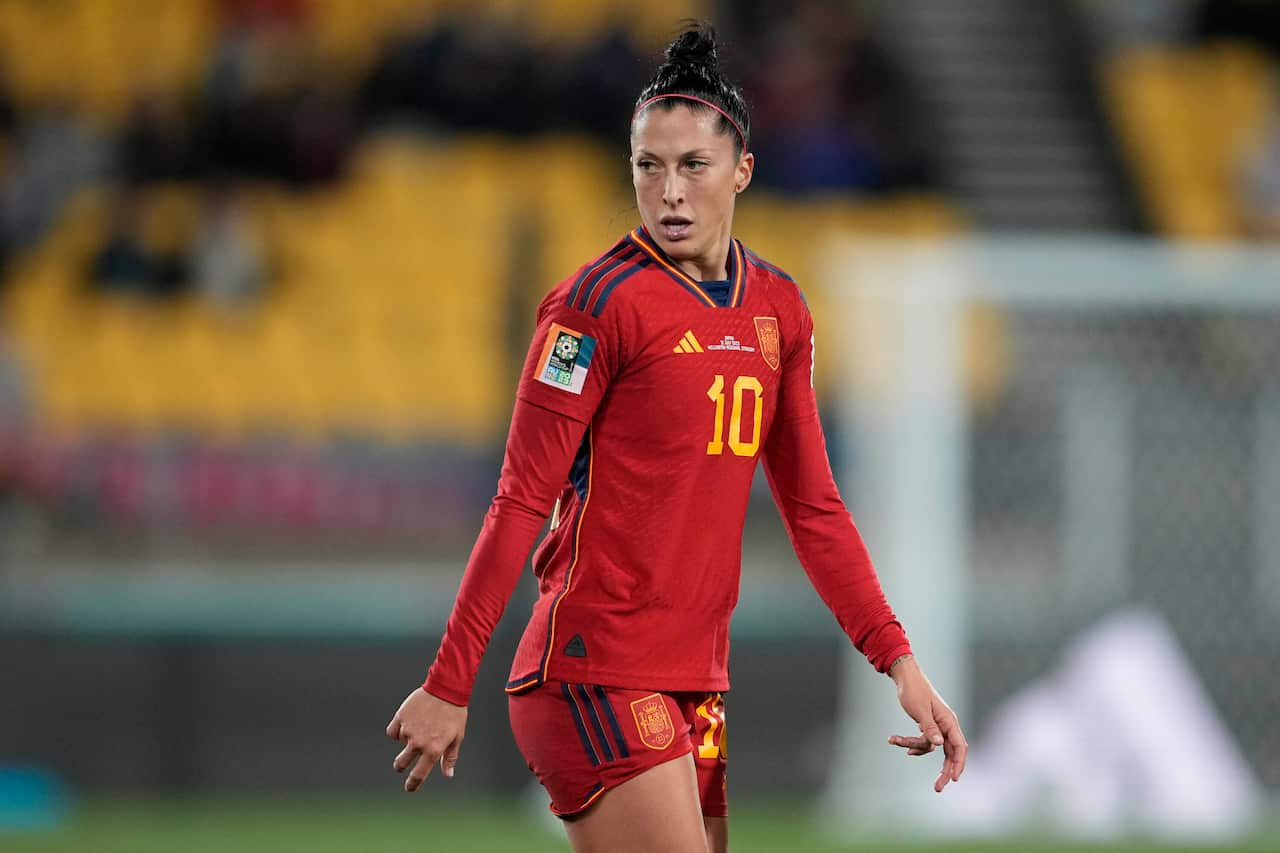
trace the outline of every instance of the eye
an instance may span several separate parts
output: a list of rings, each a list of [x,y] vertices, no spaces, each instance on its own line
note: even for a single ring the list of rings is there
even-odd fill
[[[690,160],[686,162],[686,168],[695,172],[703,170],[711,164],[704,160]]]
[[[647,159],[643,159],[636,162],[636,168],[644,172],[648,172],[652,171],[656,168],[656,164],[654,161]]]

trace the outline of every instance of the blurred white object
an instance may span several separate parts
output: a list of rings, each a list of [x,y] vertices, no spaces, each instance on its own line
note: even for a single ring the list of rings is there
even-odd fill
[[[1274,742],[1280,719],[1270,695],[1275,670],[1255,655],[1231,662],[1232,649],[1255,649],[1280,612],[1280,399],[1273,388],[1280,300],[1280,249],[1222,243],[1189,245],[1112,238],[1082,239],[1025,233],[931,241],[833,238],[822,255],[829,309],[845,330],[823,351],[838,360],[841,392],[841,487],[872,553],[885,590],[924,668],[974,739],[979,736],[970,696],[991,702],[990,681],[970,669],[1003,670],[1023,644],[1040,644],[1066,626],[1145,600],[1167,602],[1171,624],[1196,658],[1223,649],[1203,666],[1240,665],[1239,680],[1214,699],[1264,747]],[[931,790],[940,759],[907,759],[884,738],[911,730],[893,692],[853,649],[846,650],[824,814],[830,832],[851,838],[1035,830],[1058,824],[1070,835],[1104,837],[1130,830],[1179,835],[1229,835],[1258,811],[1256,787],[1244,770],[1220,783],[1213,769],[1245,766],[1225,736],[1204,738],[1198,718],[1220,734],[1215,715],[1166,632],[1164,641],[1136,641],[1113,661],[1071,665],[1027,688],[995,715],[998,734],[973,758],[963,780],[938,796]],[[1161,779],[1126,724],[1149,718],[1146,749],[1164,751]],[[1182,782],[1210,792],[1183,810]],[[1172,810],[1169,827],[1151,826]]]
[[[1067,835],[1106,839],[1135,832],[1171,839],[1224,840],[1249,832],[1261,806],[1260,789],[1249,767],[1196,678],[1170,630],[1158,616],[1142,609],[1115,613],[1077,638],[1067,649],[1060,669],[1014,695],[994,714],[981,740],[973,745],[964,779],[946,790],[946,808],[939,813],[940,828],[976,835],[993,835],[1048,823]]]

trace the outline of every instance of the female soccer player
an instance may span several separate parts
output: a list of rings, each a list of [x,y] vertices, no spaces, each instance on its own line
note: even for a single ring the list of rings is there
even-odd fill
[[[406,744],[393,763],[414,792],[439,760],[446,778],[453,775],[464,733],[469,698],[481,657],[546,517],[551,529],[533,556],[540,594],[510,670],[509,709],[515,739],[578,851],[725,851],[727,847],[723,692],[727,690],[728,624],[737,597],[744,519],[752,477],[760,459],[802,566],[848,636],[875,668],[893,677],[903,709],[919,724],[921,735],[889,738],[912,755],[946,752],[935,791],[961,776],[967,747],[957,719],[918,667],[831,475],[812,385],[813,323],[801,293],[790,277],[730,237],[735,200],[752,178],[748,115],[741,92],[719,74],[714,32],[700,25],[680,34],[638,100],[631,122],[631,164],[641,225],[545,296],[518,390],[499,487],[468,563],[443,641],[423,686],[409,695],[386,728],[388,736]]]

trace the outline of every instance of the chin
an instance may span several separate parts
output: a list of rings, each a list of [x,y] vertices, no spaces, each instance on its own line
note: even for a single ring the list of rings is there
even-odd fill
[[[693,260],[700,256],[700,252],[689,239],[676,242],[665,242],[662,244],[664,249],[672,259],[681,261],[688,260]]]
[[[651,229],[650,233],[662,249],[674,260],[691,260],[698,257],[700,246],[695,238],[689,237],[679,241],[669,241],[658,232]]]

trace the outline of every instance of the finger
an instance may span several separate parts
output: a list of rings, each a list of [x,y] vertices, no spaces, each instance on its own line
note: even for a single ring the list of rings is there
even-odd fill
[[[950,757],[944,760],[942,769],[935,783],[935,791],[941,793],[947,784],[958,779],[958,775],[954,761]]]
[[[393,718],[386,728],[386,733],[388,737],[394,740],[400,740],[402,724],[397,713],[397,716]]]
[[[935,783],[934,790],[940,793],[949,782],[958,780],[964,768],[964,764],[967,756],[967,744],[954,714],[939,716],[939,723],[946,733],[946,742],[944,748],[945,758],[941,772]]]
[[[933,751],[936,747],[932,744],[923,736],[891,736],[887,741],[892,745],[898,746],[910,750],[912,754],[926,754]]]
[[[405,780],[405,791],[411,793],[418,789],[429,776],[434,765],[439,755],[424,752]]]
[[[940,794],[948,783],[952,781],[954,776],[954,762],[949,755],[944,761],[939,776],[935,781],[934,790]]]
[[[919,724],[923,737],[935,746],[943,746],[944,740],[940,727],[931,716],[926,716]]]
[[[442,771],[445,777],[450,778],[454,777],[456,765],[458,760],[461,740],[455,740],[445,751],[440,760]]]
[[[958,781],[964,769],[967,759],[968,744],[957,721],[953,716],[948,725],[946,735],[946,744],[944,749],[951,772],[950,777],[952,781]]]
[[[402,772],[408,768],[417,758],[421,753],[421,748],[409,744],[401,751],[393,761],[393,765],[397,772]]]

